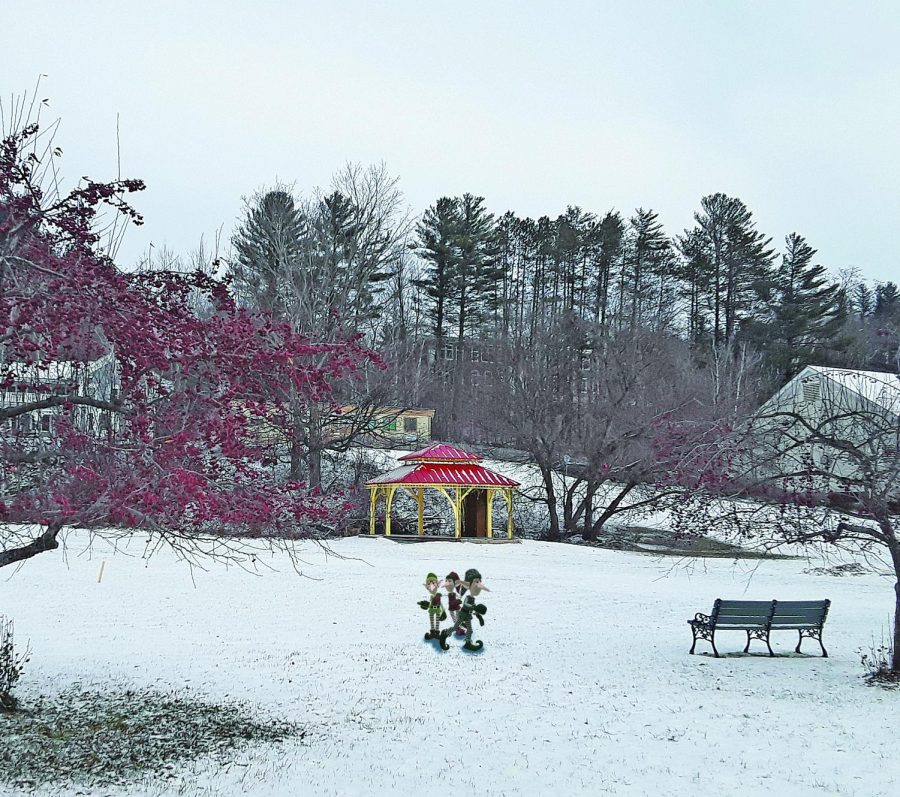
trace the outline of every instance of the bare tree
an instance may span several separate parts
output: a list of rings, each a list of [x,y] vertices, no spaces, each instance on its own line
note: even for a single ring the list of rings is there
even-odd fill
[[[858,553],[887,566],[894,576],[896,600],[891,669],[900,670],[900,538],[900,379],[895,375],[827,368],[807,368],[758,410],[749,422],[715,443],[716,456],[708,458],[711,489],[705,494],[732,499],[727,512],[736,533],[764,540],[769,545],[824,543],[834,549]],[[717,502],[705,501],[704,509],[709,512]]]

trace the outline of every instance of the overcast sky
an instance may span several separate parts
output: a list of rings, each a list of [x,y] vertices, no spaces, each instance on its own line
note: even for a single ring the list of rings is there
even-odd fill
[[[818,261],[831,269],[857,265],[868,279],[900,279],[897,234],[900,217],[900,2],[744,2],[481,0],[477,2],[290,0],[134,3],[0,0],[0,89],[6,105],[44,73],[40,90],[61,122],[64,175],[110,179],[116,174],[116,113],[120,115],[122,175],[144,178],[149,188],[135,200],[147,223],[130,231],[119,259],[127,266],[151,243],[186,253],[223,225],[226,238],[241,212],[242,197],[278,178],[304,192],[323,184],[347,161],[387,163],[417,214],[442,195],[483,194],[491,211],[556,216],[570,203],[600,213],[614,207],[628,215],[638,206],[655,209],[670,235],[689,227],[702,196],[718,191],[741,198],[780,248],[785,235],[796,230],[819,250]]]

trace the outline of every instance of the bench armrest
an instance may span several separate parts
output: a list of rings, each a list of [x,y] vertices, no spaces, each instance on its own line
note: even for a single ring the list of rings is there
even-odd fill
[[[710,623],[710,616],[698,612],[693,620],[687,621],[692,625],[701,625],[708,626]]]

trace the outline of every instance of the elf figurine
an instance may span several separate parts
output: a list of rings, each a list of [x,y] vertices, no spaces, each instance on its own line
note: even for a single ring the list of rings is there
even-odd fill
[[[457,627],[459,611],[462,606],[461,597],[465,591],[459,576],[455,571],[451,571],[445,578],[444,583],[447,591],[448,603],[448,608],[453,627]],[[465,633],[463,629],[457,628],[456,634],[462,637]]]
[[[439,638],[442,649],[448,650],[447,637],[455,630],[462,627],[465,631],[465,641],[462,648],[471,651],[480,651],[483,647],[483,643],[480,639],[472,643],[472,634],[473,616],[479,621],[480,625],[484,625],[483,616],[486,612],[486,606],[475,602],[475,598],[483,591],[491,591],[482,584],[482,577],[478,570],[473,568],[466,571],[465,578],[462,584],[468,591],[460,608],[457,621],[453,628],[447,628],[440,632]]]
[[[442,596],[439,591],[440,583],[436,574],[428,572],[424,586],[431,596],[429,600],[422,600],[418,604],[422,609],[428,611],[430,625],[430,629],[424,636],[424,640],[440,639],[440,622],[446,618],[446,614],[442,607]]]

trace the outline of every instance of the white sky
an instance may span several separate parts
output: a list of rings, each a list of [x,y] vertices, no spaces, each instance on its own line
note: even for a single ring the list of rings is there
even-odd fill
[[[46,73],[39,91],[62,121],[63,170],[68,177],[112,178],[116,170],[116,112],[120,114],[123,176],[141,177],[149,189],[134,202],[146,217],[145,227],[131,230],[119,258],[127,266],[152,242],[185,253],[223,224],[226,237],[241,212],[241,197],[278,178],[305,190],[324,184],[345,161],[386,162],[417,214],[443,194],[480,193],[493,211],[555,216],[572,203],[600,213],[614,206],[628,216],[637,205],[657,210],[670,235],[690,226],[701,197],[718,190],[742,198],[778,246],[792,230],[805,235],[831,270],[855,264],[869,279],[898,279],[897,229],[900,218],[900,47],[900,2],[677,2],[551,2],[480,0],[375,2],[279,0],[138,3],[0,0],[0,90],[6,104]]]

